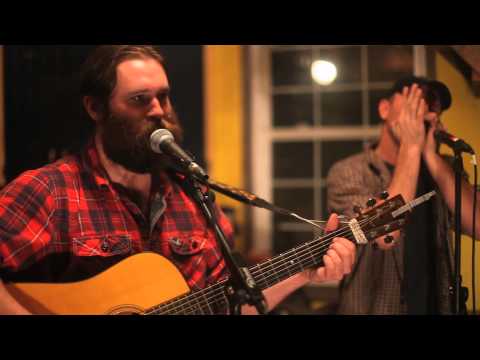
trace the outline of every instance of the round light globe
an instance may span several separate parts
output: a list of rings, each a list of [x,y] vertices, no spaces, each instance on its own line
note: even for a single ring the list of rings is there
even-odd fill
[[[333,83],[337,77],[337,70],[336,66],[332,63],[327,61],[322,60],[318,60],[312,63],[311,70],[311,74],[314,81],[320,85],[326,86]]]

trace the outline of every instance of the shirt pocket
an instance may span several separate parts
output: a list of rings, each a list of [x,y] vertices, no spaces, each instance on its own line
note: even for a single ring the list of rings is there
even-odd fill
[[[132,239],[130,234],[113,234],[101,235],[95,234],[97,235],[86,235],[75,237],[73,237],[73,253],[78,256],[95,256],[108,257],[118,255],[122,255],[130,253],[132,248]]]
[[[206,259],[206,254],[208,253],[207,238],[190,234],[188,235],[179,235],[168,238],[168,245],[171,252],[171,259],[183,275],[191,290],[198,290],[205,287],[208,273],[208,265]]]
[[[175,236],[168,239],[168,243],[170,248],[173,253],[178,255],[185,256],[190,256],[200,254],[204,248],[207,240],[205,237],[192,235],[188,236],[184,236],[180,235],[181,236]]]

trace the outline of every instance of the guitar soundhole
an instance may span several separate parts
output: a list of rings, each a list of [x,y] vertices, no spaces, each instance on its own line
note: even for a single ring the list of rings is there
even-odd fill
[[[143,313],[144,309],[134,305],[120,305],[110,310],[107,314],[110,315],[138,315],[142,313]]]

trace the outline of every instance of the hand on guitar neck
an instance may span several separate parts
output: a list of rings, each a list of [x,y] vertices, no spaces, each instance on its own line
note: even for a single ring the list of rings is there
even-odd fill
[[[332,242],[330,248],[324,256],[323,259],[325,266],[315,269],[309,269],[305,271],[309,282],[318,283],[333,281],[338,281],[351,272],[355,259],[355,245],[350,241],[344,238],[335,238]],[[332,214],[327,223],[325,230],[326,233],[330,233],[338,229],[339,223],[338,214]]]

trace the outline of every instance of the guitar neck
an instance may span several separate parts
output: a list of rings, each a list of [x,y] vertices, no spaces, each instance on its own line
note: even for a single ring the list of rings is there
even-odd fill
[[[306,269],[323,265],[323,256],[328,250],[330,245],[335,237],[340,236],[353,240],[353,232],[347,227],[338,230],[325,236],[320,237],[286,252],[276,256],[271,259],[250,268],[249,270],[255,281],[261,290],[267,289],[282,281],[303,271]],[[228,280],[224,280],[218,283],[201,290],[187,294],[181,297],[147,310],[145,314],[213,314],[221,312],[228,308],[229,302],[225,290]]]
[[[338,230],[325,236],[320,237],[272,258],[250,268],[250,273],[261,290],[267,289],[309,268],[318,267],[323,265],[323,257],[328,250],[333,240],[337,235],[352,240],[353,235],[350,229],[347,227]]]

